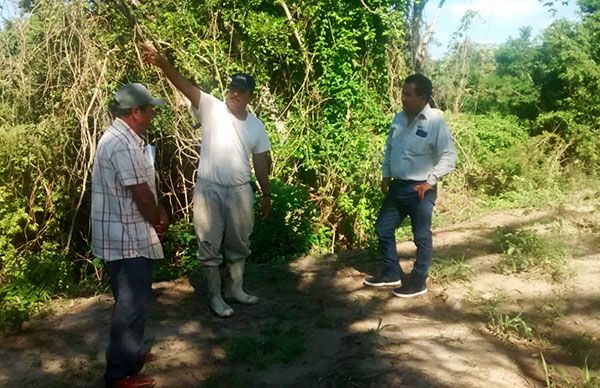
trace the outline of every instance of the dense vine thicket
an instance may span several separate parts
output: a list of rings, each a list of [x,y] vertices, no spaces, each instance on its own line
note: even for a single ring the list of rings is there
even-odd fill
[[[381,197],[378,191],[382,147],[392,113],[398,109],[401,81],[410,71],[407,65],[407,16],[414,2],[406,0],[304,0],[287,3],[283,0],[226,0],[70,1],[40,0],[20,2],[25,13],[5,22],[0,31],[0,231],[0,326],[18,325],[38,302],[56,295],[77,293],[103,286],[100,260],[90,257],[88,222],[90,173],[96,142],[110,119],[110,96],[125,82],[142,82],[168,102],[168,107],[161,110],[147,139],[158,147],[157,164],[162,203],[170,209],[174,224],[164,245],[168,257],[157,271],[157,278],[164,279],[182,275],[197,265],[189,214],[200,133],[185,101],[155,69],[141,64],[138,47],[140,41],[155,45],[186,75],[206,91],[222,97],[229,74],[241,70],[255,74],[259,85],[252,109],[264,120],[274,148],[274,215],[270,220],[257,222],[252,248],[254,261],[286,260],[314,249],[362,248],[373,237],[372,226]],[[478,46],[458,33],[448,57],[427,67],[435,82],[439,105],[446,111],[458,144],[460,163],[458,171],[444,184],[447,191],[482,196],[504,196],[543,188],[560,189],[559,181],[565,169],[578,163],[595,172],[599,166],[599,16],[597,1],[581,0],[584,16],[581,23],[557,21],[536,39],[527,32],[497,48]],[[471,19],[466,18],[461,28],[467,30]]]

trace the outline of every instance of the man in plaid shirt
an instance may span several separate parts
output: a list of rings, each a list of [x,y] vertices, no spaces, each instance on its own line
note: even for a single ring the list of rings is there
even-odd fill
[[[92,207],[91,211],[92,245],[94,254],[105,261],[115,302],[111,323],[109,345],[106,353],[107,363],[105,375],[108,387],[154,387],[154,380],[137,374],[149,356],[143,342],[145,324],[145,305],[151,294],[152,274],[152,260],[164,258],[160,240],[166,232],[168,224],[166,214],[158,203],[153,163],[145,153],[144,142],[140,136],[148,129],[155,114],[154,106],[164,106],[164,101],[154,98],[142,84],[134,83],[121,86],[114,98],[117,117],[104,133],[97,146],[92,175]]]

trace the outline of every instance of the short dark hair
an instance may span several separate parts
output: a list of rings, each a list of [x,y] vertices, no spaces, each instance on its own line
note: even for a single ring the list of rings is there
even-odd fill
[[[422,74],[417,73],[409,76],[404,80],[405,84],[411,83],[415,85],[417,94],[419,96],[424,96],[428,102],[431,98],[433,93],[433,88],[431,80]]]
[[[136,106],[134,106],[130,108],[120,108],[117,102],[113,103],[111,108],[110,111],[113,117],[122,118],[123,118],[131,114],[133,110]],[[136,107],[138,107],[142,110],[144,111],[151,105],[145,104],[147,105],[140,105]]]

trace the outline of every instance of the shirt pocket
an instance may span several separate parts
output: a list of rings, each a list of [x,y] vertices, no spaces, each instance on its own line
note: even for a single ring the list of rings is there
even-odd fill
[[[407,152],[413,155],[426,155],[430,154],[431,150],[431,143],[430,138],[431,134],[426,132],[422,129],[415,129],[408,135],[407,148],[406,146]],[[419,135],[416,133],[420,131]]]

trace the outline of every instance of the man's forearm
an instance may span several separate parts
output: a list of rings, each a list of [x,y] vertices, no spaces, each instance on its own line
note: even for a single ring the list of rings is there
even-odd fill
[[[258,154],[253,154],[253,163],[256,176],[259,185],[262,193],[265,196],[270,196],[270,186],[269,182],[270,168],[270,153],[268,152]]]
[[[128,186],[132,193],[133,199],[138,209],[146,221],[153,225],[157,225],[162,221],[161,211],[155,200],[154,196],[147,183],[132,186]]]
[[[136,202],[137,207],[140,212],[149,223],[153,225],[158,225],[161,221],[161,214],[159,209],[156,204],[145,203],[141,204]]]

